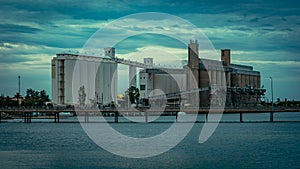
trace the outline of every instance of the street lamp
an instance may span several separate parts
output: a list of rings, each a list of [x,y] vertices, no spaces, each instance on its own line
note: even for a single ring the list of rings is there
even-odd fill
[[[270,119],[270,122],[273,122],[273,113],[274,109],[273,100],[273,79],[274,78],[270,77],[271,85],[271,102],[272,100],[271,105]]]

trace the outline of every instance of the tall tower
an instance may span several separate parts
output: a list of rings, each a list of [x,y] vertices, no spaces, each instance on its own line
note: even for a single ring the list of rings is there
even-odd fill
[[[111,47],[107,47],[109,48],[104,48],[105,54],[105,56],[107,56],[111,58],[115,58],[115,48]]]
[[[231,61],[230,56],[231,58],[230,53],[230,49],[221,49],[221,59],[224,63],[224,65],[228,67],[229,65],[230,67],[230,61],[231,63],[230,59]]]
[[[221,61],[223,62],[223,66],[228,67],[230,67],[231,61],[230,49],[221,49]],[[226,86],[230,87],[231,85],[231,72],[225,69],[226,85]]]
[[[18,93],[21,94],[21,93],[20,86],[21,88],[20,83],[20,76],[18,76]]]
[[[144,64],[148,65],[146,66],[151,66],[152,68],[153,64],[153,58],[144,58]]]
[[[190,69],[190,70],[188,78],[188,83],[187,85],[189,90],[193,89],[198,88],[199,84],[199,57],[198,48],[199,44],[198,44],[197,40],[190,40],[190,42],[188,46],[188,66]],[[195,87],[195,83],[196,82],[197,85]],[[194,83],[194,79],[195,81]]]
[[[198,45],[199,47],[197,40],[193,41],[194,40],[191,40],[188,46],[188,67],[190,70],[188,71],[187,86],[187,90],[199,89],[199,62]],[[200,100],[199,99],[199,93],[192,93],[188,94],[188,102],[192,105],[198,105]]]

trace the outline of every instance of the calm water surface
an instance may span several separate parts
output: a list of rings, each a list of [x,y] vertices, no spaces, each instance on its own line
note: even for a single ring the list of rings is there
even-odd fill
[[[131,159],[114,155],[97,146],[86,134],[81,127],[79,123],[33,123],[29,124],[19,123],[0,123],[0,168],[6,169],[17,168],[300,168],[300,122],[288,122],[260,123],[220,123],[216,131],[208,141],[202,144],[197,143],[199,135],[204,123],[196,123],[185,139],[170,151],[154,157],[142,159]],[[150,123],[146,124],[138,123],[111,123],[110,125],[121,132],[129,136],[138,137],[147,137],[158,134],[169,127],[172,123]],[[226,117],[221,119],[226,121]],[[283,117],[284,120],[289,117]],[[268,118],[263,116],[261,118]]]

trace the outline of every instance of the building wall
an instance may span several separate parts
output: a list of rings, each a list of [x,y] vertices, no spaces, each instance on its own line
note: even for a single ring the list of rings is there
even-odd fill
[[[154,74],[154,78],[153,87],[155,89],[159,89],[163,91],[165,92],[163,93],[173,93],[183,91],[187,90],[186,89],[186,75],[184,74]]]
[[[58,96],[57,91],[58,87],[57,80],[57,71],[56,73],[57,65],[57,60],[55,56],[51,61],[51,72],[52,86],[51,84],[52,88],[52,102],[57,103],[58,103],[58,98],[57,98]]]
[[[169,74],[160,72],[154,72],[150,73],[145,70],[140,72],[139,87],[143,86],[144,84],[145,90],[140,90],[141,98],[148,98],[150,92],[155,89],[159,89],[166,93],[172,93],[179,92],[181,87],[182,91],[198,88],[204,88],[216,85],[221,87],[224,83],[229,88],[235,87],[242,88],[249,86],[260,89],[260,72],[254,71],[252,66],[240,65],[230,63],[230,49],[225,49],[221,51],[221,59],[222,61],[199,59],[198,49],[198,45],[197,41],[191,41],[188,47],[188,64],[185,68],[191,70],[184,69],[172,70]],[[90,99],[94,99],[97,98],[100,103],[106,104],[112,101],[117,101],[117,63],[103,62],[99,58],[93,57],[88,57],[70,54],[58,54],[52,60],[52,102],[60,104],[78,104],[78,90],[81,86],[85,86],[87,96],[86,101],[87,105]],[[209,104],[211,91],[209,90],[200,93],[200,104],[205,105]],[[114,58],[115,54],[114,48],[106,48],[105,51],[108,57]],[[146,58],[144,62],[148,65],[152,65],[154,61],[150,58]],[[130,76],[135,76],[135,67],[131,71]],[[247,97],[239,99],[247,102]],[[193,80],[196,80],[197,86],[193,84]],[[191,94],[188,99],[194,98]],[[134,80],[131,84],[137,84]],[[78,81],[73,81],[75,77]],[[73,91],[72,88],[78,89]],[[223,67],[219,67],[222,63]]]
[[[199,87],[199,83],[197,84],[193,83],[196,82],[194,81],[199,82],[199,61],[198,63],[199,58],[198,47],[199,45],[197,41],[198,40],[194,41],[191,40],[188,46],[188,66],[190,70],[189,72],[188,70],[188,81],[187,86],[188,84],[188,89],[191,90]]]
[[[231,63],[230,49],[222,49],[221,52],[221,59],[224,63],[224,66],[229,67]]]
[[[229,87],[242,87],[242,75],[240,74],[231,74],[231,86]]]
[[[210,76],[209,78],[209,73],[211,73],[211,71],[206,71],[206,69],[201,69],[203,70],[199,70],[199,88],[203,88],[208,87],[211,85]],[[202,91],[204,92],[200,92],[199,97],[200,101],[200,105],[204,106],[209,104],[210,100],[209,101],[210,91]]]
[[[145,98],[148,99],[149,97],[150,92],[153,90],[153,75],[151,74],[146,73],[146,71],[144,70],[140,72],[139,75],[140,81],[139,79],[140,87],[140,96],[141,98]]]
[[[163,94],[157,90],[161,90],[164,94],[174,93],[187,90],[186,82],[187,80],[186,73],[182,71],[182,73],[170,73],[172,72],[167,73],[163,73],[159,72],[155,73],[146,73],[146,71],[141,71],[139,77],[140,75],[140,92],[141,98],[149,98],[150,93],[152,93],[152,95],[159,95]],[[141,90],[141,89],[142,84],[143,85],[145,86],[145,90]]]
[[[64,93],[65,97],[64,102],[65,104],[69,104],[73,102],[72,91],[72,86],[73,72],[76,61],[77,60],[66,59],[64,65],[65,63],[65,69],[64,67],[65,73],[65,78],[64,82],[65,90],[65,95]]]
[[[52,65],[52,99],[53,103],[60,104],[78,104],[79,100],[78,91],[81,86],[85,87],[86,98],[85,103],[90,105],[92,99],[96,99],[100,103],[106,104],[112,101],[117,101],[117,63],[102,62],[99,58],[94,58],[85,59],[84,56],[80,56],[69,54],[58,54],[57,57],[53,58]]]

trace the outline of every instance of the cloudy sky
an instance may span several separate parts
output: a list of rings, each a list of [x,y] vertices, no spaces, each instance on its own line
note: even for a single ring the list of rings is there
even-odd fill
[[[209,0],[205,1],[199,0],[187,2],[170,0],[124,0],[120,1],[114,0],[107,1],[95,0],[90,0],[86,2],[73,0],[53,0],[49,1],[41,0],[32,1],[28,0],[0,0],[0,89],[1,94],[13,96],[18,90],[17,82],[19,74],[22,79],[22,94],[24,95],[27,88],[32,88],[38,90],[45,89],[51,96],[51,58],[57,53],[65,51],[80,51],[90,37],[98,30],[103,29],[106,25],[119,18],[132,14],[144,12],[160,12],[177,16],[188,21],[203,31],[218,52],[223,48],[230,48],[232,52],[232,63],[251,65],[261,72],[262,85],[269,91],[265,95],[270,98],[270,75],[274,80],[274,97],[300,100],[300,56],[299,52],[300,38],[300,3],[293,0],[275,0],[271,1],[265,0],[246,1],[242,0]],[[156,49],[179,56],[183,60],[186,56],[186,46],[171,40],[167,37],[154,35],[142,35],[131,37],[116,45],[118,56],[128,56],[145,49]],[[150,18],[151,22],[147,25],[135,21],[137,26],[129,28],[139,30],[145,29],[150,25],[156,24],[155,20],[160,22],[160,18]]]

